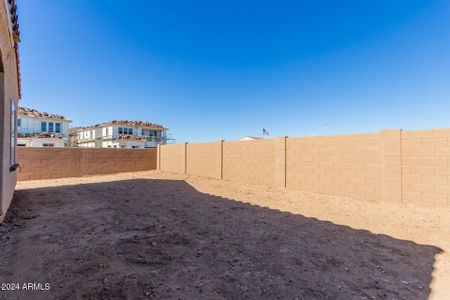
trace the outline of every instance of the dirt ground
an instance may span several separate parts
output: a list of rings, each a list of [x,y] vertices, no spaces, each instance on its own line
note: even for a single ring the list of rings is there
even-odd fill
[[[10,211],[4,224],[0,226],[0,283],[20,283],[20,291],[0,291],[0,299],[264,299],[450,299],[450,210],[396,204],[363,202],[341,197],[271,188],[156,172],[152,171],[104,176],[20,182]],[[43,290],[23,290],[23,283],[40,283]],[[44,289],[46,283],[50,284],[49,291]]]

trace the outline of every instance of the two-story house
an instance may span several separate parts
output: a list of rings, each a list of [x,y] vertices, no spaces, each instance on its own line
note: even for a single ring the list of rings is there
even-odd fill
[[[168,129],[160,125],[148,122],[138,121],[113,121],[99,124],[83,128],[77,130],[76,137],[77,145],[80,147],[113,148],[153,148],[160,144],[166,144],[168,139],[166,133]]]
[[[34,109],[19,107],[18,112],[17,131],[18,133],[17,146],[34,147],[64,147],[67,142],[67,140],[69,129],[69,125],[72,121],[60,115],[55,114],[51,114],[44,112],[40,112]]]

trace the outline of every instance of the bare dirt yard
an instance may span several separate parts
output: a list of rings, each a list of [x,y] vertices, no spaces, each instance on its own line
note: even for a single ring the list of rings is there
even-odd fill
[[[103,176],[20,182],[10,211],[4,224],[0,225],[0,283],[20,283],[20,291],[0,291],[1,299],[281,299],[450,299],[450,210],[419,207],[399,204],[363,202],[341,197],[241,184],[202,178],[168,174],[154,171]],[[50,283],[50,290],[23,290],[22,283]]]

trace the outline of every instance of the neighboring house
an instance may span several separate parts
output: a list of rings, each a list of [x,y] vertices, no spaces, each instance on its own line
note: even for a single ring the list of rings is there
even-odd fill
[[[18,167],[16,160],[16,123],[17,117],[16,110],[20,96],[20,79],[18,51],[19,35],[17,13],[16,15],[17,8],[14,0],[8,0],[6,1],[0,1],[0,99],[1,103],[0,108],[0,188],[0,222],[2,222],[12,199],[16,184],[16,174]]]
[[[76,126],[78,127],[70,127],[69,130],[68,138],[67,142],[67,146],[70,147],[77,147],[77,131],[81,129],[83,129],[83,127]]]
[[[263,138],[260,137],[246,136],[238,140],[240,141],[244,141],[259,140]]]
[[[69,131],[69,125],[72,121],[62,116],[54,114],[50,114],[45,112],[40,112],[34,109],[19,107],[18,112],[18,119],[17,123],[18,133],[17,145],[27,147],[64,147],[67,143],[67,139]]]
[[[166,144],[168,140],[166,133],[168,129],[160,125],[147,122],[137,121],[111,121],[104,123],[95,125],[77,130],[76,138],[78,147],[103,148],[153,148],[160,144]]]

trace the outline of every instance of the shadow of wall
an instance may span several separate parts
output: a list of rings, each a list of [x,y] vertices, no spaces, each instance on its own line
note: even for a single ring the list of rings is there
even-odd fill
[[[146,180],[141,179],[17,191],[12,208],[3,227],[7,229],[0,239],[3,256],[0,271],[1,281],[36,282],[51,282],[51,292],[41,292],[42,297],[82,297],[107,298],[112,296],[138,298],[148,295],[157,298],[183,298],[272,299],[319,298],[348,299],[353,297],[382,298],[427,299],[435,255],[440,252],[439,248],[415,243],[298,215],[248,204],[199,192],[184,181],[170,180]]]

